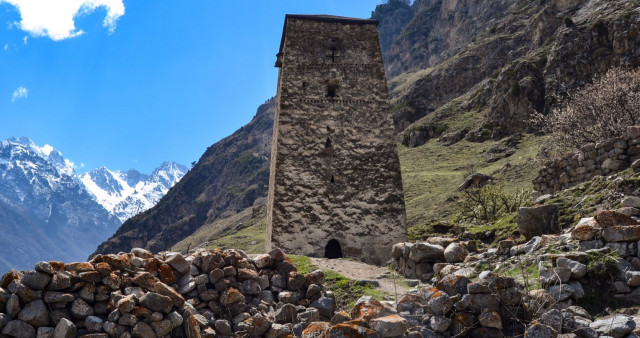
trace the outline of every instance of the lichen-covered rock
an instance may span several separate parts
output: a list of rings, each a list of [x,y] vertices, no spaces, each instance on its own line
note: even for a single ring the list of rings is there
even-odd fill
[[[593,217],[585,218],[581,219],[571,232],[571,237],[578,240],[583,241],[589,241],[594,239],[599,228],[598,224]]]
[[[408,324],[407,320],[399,316],[394,314],[388,316],[376,318],[369,321],[369,327],[374,330],[382,337],[393,337],[400,336],[404,335],[408,328]]]
[[[419,263],[427,260],[440,259],[444,258],[444,248],[441,246],[422,242],[414,244],[410,249],[409,258],[413,261]]]
[[[638,225],[639,223],[631,217],[615,211],[609,210],[602,210],[595,213],[594,216],[595,221],[603,228],[618,226]]]

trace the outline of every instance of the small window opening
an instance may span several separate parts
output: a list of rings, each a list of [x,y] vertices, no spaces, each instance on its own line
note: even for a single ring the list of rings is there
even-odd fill
[[[325,144],[325,148],[331,148],[332,146],[332,142],[329,137],[328,139],[327,137]]]
[[[335,62],[335,58],[337,53],[337,48],[335,46],[331,46],[330,48],[331,54],[330,56],[332,60],[332,62]]]
[[[327,244],[325,248],[325,258],[332,259],[342,258],[343,256],[340,244],[337,240],[333,239],[331,239]]]
[[[327,87],[327,97],[336,97],[337,95],[337,86],[331,85]]]
[[[335,183],[335,179],[333,175],[332,175],[330,179],[330,183]]]
[[[326,126],[326,129],[328,133],[331,133],[333,130],[328,126]]]

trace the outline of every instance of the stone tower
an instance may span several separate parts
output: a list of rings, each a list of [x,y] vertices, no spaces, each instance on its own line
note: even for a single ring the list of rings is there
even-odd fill
[[[347,257],[381,265],[390,258],[391,247],[394,243],[406,241],[405,209],[399,160],[397,154],[384,69],[377,31],[377,21],[321,15],[286,15],[282,39],[276,63],[279,73],[267,213],[267,249],[278,247],[289,253],[328,258]]]

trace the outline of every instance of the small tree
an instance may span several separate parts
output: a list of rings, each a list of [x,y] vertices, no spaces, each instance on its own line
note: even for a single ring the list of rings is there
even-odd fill
[[[539,114],[535,117],[536,122],[541,124],[543,131],[551,135],[549,143],[550,151],[562,154],[568,150],[580,148],[583,144],[600,142],[609,139],[625,135],[627,126],[640,124],[640,69],[634,69],[612,68],[601,77],[595,80],[593,84],[570,93],[551,114],[546,116]]]

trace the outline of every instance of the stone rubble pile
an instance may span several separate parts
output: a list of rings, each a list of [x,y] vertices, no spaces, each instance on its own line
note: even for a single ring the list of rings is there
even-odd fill
[[[309,323],[323,320],[328,321],[333,317],[335,302],[331,293],[323,291],[324,273],[320,270],[304,275],[300,274],[285,254],[277,249],[250,260],[241,250],[203,250],[186,257],[178,253],[164,252],[155,255],[145,250],[137,248],[130,253],[117,255],[98,255],[88,262],[66,264],[59,262],[39,262],[33,270],[22,272],[11,270],[0,278],[0,336],[20,337],[219,337],[243,335],[254,336],[281,337],[304,330]]]
[[[570,187],[578,183],[586,181],[594,177],[614,173],[627,168],[640,166],[640,152],[640,126],[629,126],[625,137],[595,144],[584,145],[577,153],[547,162],[539,171],[538,175],[533,181],[534,189],[542,194],[551,194]]]
[[[476,242],[472,241],[460,242],[457,238],[443,237],[429,237],[426,242],[412,243],[408,242],[395,244],[392,248],[392,267],[403,276],[410,279],[419,279],[422,281],[428,281],[432,279],[446,263],[455,263],[464,262],[467,256],[471,253],[477,252]]]

